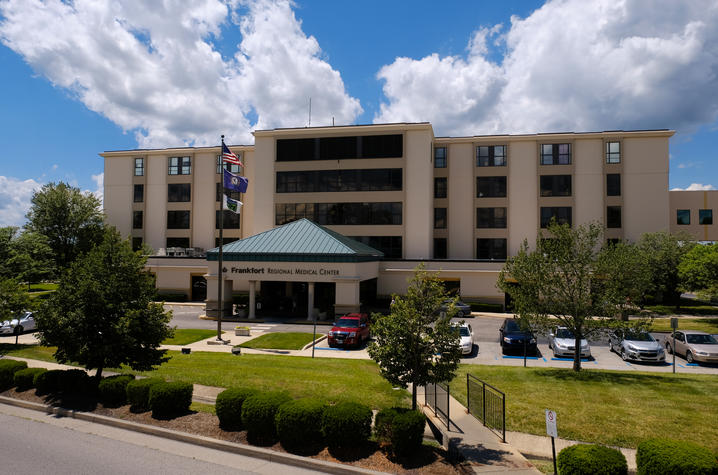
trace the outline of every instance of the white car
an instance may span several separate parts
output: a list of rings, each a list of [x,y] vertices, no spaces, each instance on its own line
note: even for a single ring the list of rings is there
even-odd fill
[[[473,348],[473,332],[471,326],[468,324],[463,324],[461,325],[457,325],[459,332],[459,344],[461,348],[462,355],[472,354]]]
[[[552,349],[555,357],[573,357],[575,354],[575,337],[572,331],[564,327],[559,327],[549,334],[549,348]],[[590,358],[591,356],[590,346],[585,338],[580,341],[580,354],[581,358]]]
[[[26,331],[32,331],[36,330],[36,326],[33,312],[26,311],[19,319],[8,320],[4,321],[0,327],[0,334],[3,335],[21,334]]]

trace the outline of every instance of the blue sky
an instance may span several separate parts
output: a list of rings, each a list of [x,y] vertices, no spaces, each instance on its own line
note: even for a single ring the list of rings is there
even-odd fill
[[[660,9],[650,0],[482,1],[428,2],[233,0],[120,1],[0,0],[0,190],[0,225],[22,225],[32,191],[48,181],[62,180],[100,195],[103,167],[97,154],[104,150],[215,144],[223,132],[231,143],[251,143],[251,129],[307,125],[308,98],[312,97],[312,125],[341,124],[430,120],[437,135],[669,128],[678,131],[671,141],[670,188],[713,189],[718,187],[718,169],[715,165],[718,135],[718,0],[665,1]]]

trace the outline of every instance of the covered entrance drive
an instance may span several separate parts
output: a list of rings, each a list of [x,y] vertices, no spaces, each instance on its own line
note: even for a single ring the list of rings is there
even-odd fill
[[[231,311],[231,289],[235,280],[247,282],[249,290],[249,318],[256,318],[257,294],[261,291],[261,306],[269,305],[288,315],[305,315],[310,320],[317,316],[332,318],[337,314],[360,311],[362,290],[377,280],[379,260],[384,256],[380,251],[318,225],[305,218],[285,225],[223,246],[224,275],[223,302],[224,309]],[[207,252],[208,269],[207,316],[217,316],[218,248]]]

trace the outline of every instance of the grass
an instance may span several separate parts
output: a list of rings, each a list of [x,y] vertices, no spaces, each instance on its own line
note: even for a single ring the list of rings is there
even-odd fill
[[[698,300],[682,298],[680,300],[680,306],[677,310],[675,306],[667,305],[649,305],[644,308],[658,315],[685,315],[708,316],[718,316],[718,307],[709,304],[709,303]]]
[[[163,345],[184,345],[196,342],[213,336],[217,334],[217,330],[199,329],[175,329],[174,336],[163,341]]]
[[[684,330],[697,330],[709,333],[718,333],[718,318],[679,318],[678,325],[679,329]],[[668,318],[657,318],[653,320],[652,331],[667,332],[671,332],[670,319]]]
[[[38,345],[34,345],[20,344],[16,345],[11,343],[0,343],[0,355],[6,355],[37,360],[42,361],[56,363],[56,361],[53,355],[56,350],[56,347],[46,347]],[[12,339],[14,342],[14,337]]]
[[[276,349],[295,350],[300,350],[314,339],[314,335],[311,333],[290,332],[282,333],[277,332],[265,334],[241,344],[239,346],[246,348]]]
[[[718,425],[712,422],[718,420],[718,379],[713,375],[694,375],[612,371],[585,369],[578,373],[565,369],[556,369],[466,365],[461,365],[457,377],[451,382],[451,393],[466,406],[466,374],[469,373],[497,387],[506,393],[507,430],[543,435],[546,431],[544,409],[556,410],[559,437],[581,441],[635,448],[642,441],[651,437],[666,437],[697,442],[718,451]]]
[[[55,283],[39,283],[35,284],[31,284],[29,292],[34,293],[32,292],[47,291],[54,291],[58,289],[59,284]]]
[[[207,404],[195,402],[192,402],[190,406],[190,411],[203,412],[208,413],[212,415],[216,415],[215,406],[214,404]]]

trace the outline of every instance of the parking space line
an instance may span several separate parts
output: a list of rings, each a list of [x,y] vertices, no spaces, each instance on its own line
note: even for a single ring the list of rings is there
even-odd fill
[[[687,363],[687,366],[699,366],[699,364],[695,363]]]
[[[522,356],[515,356],[503,355],[502,357],[505,359],[524,359],[524,357]],[[536,360],[539,358],[534,356],[535,357],[526,357],[526,359],[535,360]]]
[[[347,351],[349,350],[339,348],[321,347],[315,347],[315,349],[320,350],[339,351]]]
[[[546,358],[544,357],[542,357],[543,361],[546,362],[547,362]]]
[[[628,362],[626,360],[625,364],[630,367],[633,366]]]
[[[568,358],[552,357],[551,360],[556,361],[563,361],[572,362],[574,361],[573,358]],[[591,361],[589,359],[581,358],[581,361],[583,362],[587,362]]]
[[[679,363],[675,363],[678,364],[679,367],[684,368],[686,367]]]

